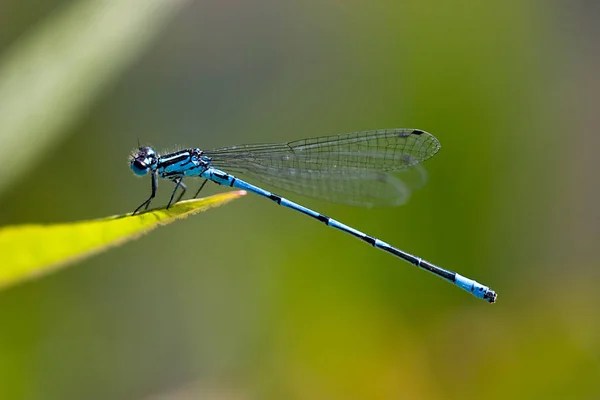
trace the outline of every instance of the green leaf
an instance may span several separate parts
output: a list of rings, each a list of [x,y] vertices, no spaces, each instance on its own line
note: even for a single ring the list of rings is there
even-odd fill
[[[161,225],[165,225],[174,221],[223,204],[246,194],[246,191],[234,191],[199,199],[180,202],[167,209],[163,208],[136,215],[126,214],[98,219],[59,224],[39,225],[34,224],[0,227],[0,289],[30,279],[49,273],[112,247],[117,246],[137,238]]]

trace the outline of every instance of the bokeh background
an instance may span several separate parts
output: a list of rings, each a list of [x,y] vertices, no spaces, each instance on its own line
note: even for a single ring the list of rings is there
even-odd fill
[[[34,3],[6,0],[0,6],[0,224],[73,221],[129,212],[148,196],[150,181],[133,177],[126,159],[139,140],[165,150],[186,146],[210,148],[242,143],[279,141],[377,128],[412,127],[433,132],[443,145],[439,154],[426,163],[430,181],[402,208],[365,210],[291,196],[307,205],[420,256],[489,285],[499,293],[498,303],[491,306],[432,276],[314,221],[253,195],[170,226],[60,272],[0,292],[0,399],[197,399],[218,400],[273,399],[600,399],[600,311],[598,112],[600,81],[599,3],[594,1],[438,1],[239,0],[173,1],[45,0]],[[163,183],[156,206],[167,201],[172,185]],[[210,185],[207,194],[225,189]]]

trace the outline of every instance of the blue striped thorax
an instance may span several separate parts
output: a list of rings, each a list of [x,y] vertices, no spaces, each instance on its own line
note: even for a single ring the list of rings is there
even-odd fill
[[[139,176],[145,175],[150,171],[155,171],[163,178],[172,178],[192,175],[197,176],[201,174],[210,164],[211,158],[204,156],[202,151],[197,148],[187,149],[161,156],[156,153],[154,149],[147,147],[140,147],[136,153],[132,156],[131,163],[131,168],[134,173]]]

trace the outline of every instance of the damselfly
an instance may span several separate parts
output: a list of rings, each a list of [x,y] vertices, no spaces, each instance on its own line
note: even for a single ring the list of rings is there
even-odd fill
[[[140,147],[131,158],[130,167],[136,175],[142,176],[150,173],[152,186],[151,196],[135,210],[134,214],[143,208],[147,209],[155,196],[159,177],[171,180],[175,185],[167,207],[172,204],[177,190],[181,191],[175,202],[182,198],[187,189],[182,180],[187,177],[205,178],[194,197],[198,195],[208,180],[218,184],[243,189],[267,198],[281,205],[303,213],[327,225],[348,233],[376,247],[430,272],[491,303],[496,301],[496,293],[484,285],[396,248],[385,242],[271,192],[251,184],[229,173],[239,173],[272,186],[311,197],[342,203],[367,206],[376,205],[396,205],[406,188],[393,172],[413,167],[436,154],[440,147],[438,140],[432,135],[422,130],[402,128],[358,132],[306,139],[286,143],[268,144],[240,145],[205,151],[195,147],[160,156],[152,147]]]

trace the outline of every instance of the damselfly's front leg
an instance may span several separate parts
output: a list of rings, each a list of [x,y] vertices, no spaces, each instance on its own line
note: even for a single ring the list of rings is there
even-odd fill
[[[135,215],[143,206],[145,211],[146,210],[147,210],[150,204],[155,197],[157,189],[157,177],[156,173],[152,173],[151,176],[152,189],[150,197],[144,202],[139,206],[138,206],[132,214],[133,215]]]

